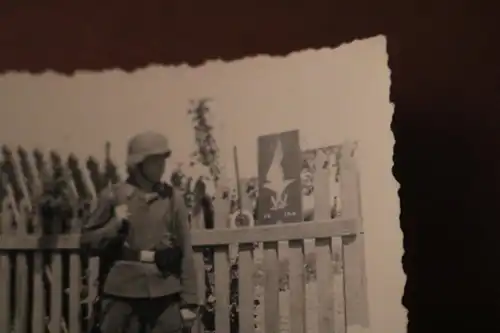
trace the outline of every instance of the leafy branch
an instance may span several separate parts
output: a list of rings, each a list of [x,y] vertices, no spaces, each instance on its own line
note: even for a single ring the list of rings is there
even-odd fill
[[[191,101],[191,106],[188,110],[188,115],[192,116],[192,120],[197,150],[191,154],[191,157],[195,159],[200,164],[208,168],[213,181],[217,183],[220,178],[221,172],[219,157],[220,151],[213,133],[213,126],[210,124],[209,117],[211,110],[208,104],[212,99],[207,98],[203,98],[201,99]]]

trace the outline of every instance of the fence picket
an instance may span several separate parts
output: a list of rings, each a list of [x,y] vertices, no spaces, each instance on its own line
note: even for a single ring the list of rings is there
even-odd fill
[[[345,289],[344,279],[343,238],[339,237],[336,237],[331,239],[331,258],[333,261],[333,281],[332,279],[334,296],[333,300],[334,302],[334,306],[333,329],[335,333],[343,333],[347,332],[346,316]],[[336,167],[335,173],[339,176],[340,165],[338,150],[334,155],[330,155],[331,159],[333,156],[336,160],[334,163]],[[350,192],[357,192],[359,189],[351,187],[347,190]],[[338,203],[335,201],[334,205]],[[340,181],[340,178],[336,179]]]
[[[97,193],[98,193],[91,180],[91,178],[89,174],[89,170],[88,170],[85,165],[80,167],[81,173],[83,186],[85,186],[85,188],[86,192],[90,195],[92,208],[91,206],[92,211],[95,207],[96,202],[95,201],[97,197]]]
[[[93,305],[98,295],[98,282],[100,261],[98,257],[92,257],[88,259],[85,277],[87,293],[85,303],[87,317],[83,319],[87,331],[92,328],[94,317],[94,307]],[[97,203],[97,191],[95,188],[86,165],[82,165],[80,168],[82,180],[82,184],[85,188],[85,192],[90,195],[90,209],[92,212],[95,208]]]
[[[289,259],[289,278],[290,300],[289,319],[290,317],[290,333],[306,333],[306,310],[305,277],[305,261],[304,240],[291,240],[289,243],[289,249],[288,253]]]
[[[35,179],[35,175],[31,166],[30,156],[26,150],[22,147],[18,147],[17,154],[19,158],[20,164],[20,168],[24,177],[29,194],[31,199],[32,199],[35,194],[36,190],[37,183],[37,179]]]
[[[199,296],[199,303],[201,306],[205,306],[205,295],[206,291],[205,280],[206,276],[204,260],[203,255],[203,247],[196,247],[194,254],[194,263],[196,272],[198,296]],[[203,214],[200,210],[196,215],[192,216],[192,220],[191,225],[193,229],[202,229],[204,225],[204,219]],[[191,333],[204,333],[204,328],[203,321],[199,318],[193,328]]]
[[[12,282],[11,275],[13,267],[8,251],[0,251],[0,290],[3,290],[0,294],[0,332],[11,332],[12,325],[11,322],[12,316],[11,309],[11,284]],[[13,218],[10,207],[10,202],[8,197],[4,197],[2,201],[0,220],[3,234],[11,234],[11,227]]]
[[[16,255],[15,300],[16,326],[15,333],[26,333],[28,328],[28,313],[29,305],[28,273],[27,253],[23,252],[18,252]],[[24,197],[16,215],[17,223],[17,234],[26,234],[27,214],[26,200]]]
[[[254,270],[255,272],[254,253],[254,243],[241,243],[237,245],[238,267],[238,291],[239,301],[238,299],[239,332],[244,333],[251,333],[255,332],[255,307],[254,305],[255,299]],[[248,180],[245,179],[238,179],[240,188],[238,195],[240,197],[241,211],[252,213],[252,203],[246,191]],[[237,167],[236,151],[235,147],[235,164]],[[239,178],[239,169],[237,173],[237,178]],[[250,225],[246,226],[247,229]]]
[[[280,267],[279,263],[278,242],[264,242],[263,247],[263,259],[265,279],[264,294],[264,310],[265,332],[280,332],[280,322],[279,283]]]
[[[35,169],[36,167],[39,177],[39,178],[44,187],[47,185],[52,178],[52,171],[48,165],[43,152],[40,150],[36,149],[33,153],[34,160],[35,164]]]
[[[11,185],[7,185],[7,194],[10,200],[14,214],[16,225],[16,235],[25,235],[28,231],[28,221],[32,207],[31,206],[29,191],[24,179],[24,175],[21,169],[20,164],[10,149],[4,151],[4,156],[6,160],[10,165],[12,169],[14,178],[13,180],[20,191],[19,201],[16,201]],[[25,252],[18,252],[16,256],[15,291],[15,333],[27,333],[29,301],[28,276],[28,269],[27,256]],[[8,150],[8,154],[5,153]]]
[[[69,255],[69,279],[70,277],[69,284],[69,331],[72,333],[80,333],[81,329],[80,321],[81,301],[80,297],[81,291],[81,265],[80,256],[78,252],[72,251]]]
[[[334,296],[332,266],[331,246],[332,238],[317,238],[315,242],[317,278],[318,300],[318,329],[319,333],[331,333],[334,322],[334,303],[333,298]],[[314,220],[330,220],[330,200],[331,196],[330,191],[330,174],[328,164],[328,157],[321,149],[317,149],[315,159],[314,188]],[[338,297],[338,293],[335,289],[335,297]]]
[[[26,329],[27,305],[27,289],[25,288],[26,282],[25,280],[27,276],[28,270],[26,258],[25,254],[17,252],[15,256],[15,288],[14,293],[15,297],[14,314],[14,332],[19,333],[24,333]],[[15,233],[18,234],[23,234],[24,214],[17,209],[13,191],[9,185],[7,185],[7,194],[14,222],[16,226]]]
[[[215,328],[217,332],[230,332],[230,289],[230,273],[229,248],[226,244],[225,246],[216,246],[214,249],[214,266],[215,288],[215,297],[216,301],[215,308]],[[229,211],[229,202],[223,198],[224,193],[221,186],[217,188],[216,195],[214,202],[215,224],[215,228],[227,228],[227,218]]]
[[[100,171],[100,166],[98,162],[95,158],[91,157],[86,161],[86,168],[88,171],[89,179],[93,185],[94,188],[96,193],[99,194],[105,187],[104,181]]]
[[[44,261],[43,254],[39,251],[33,251],[33,280],[32,284],[33,288],[32,297],[32,306],[31,327],[32,333],[45,333],[45,319],[46,312],[45,303],[44,268]],[[43,191],[41,182],[31,154],[28,153],[24,156],[27,170],[24,172],[30,174],[32,193],[33,199],[32,203],[33,215],[32,219],[33,233],[37,235],[42,235],[42,228],[37,208],[35,204]]]
[[[50,297],[50,318],[49,331],[52,333],[60,333],[61,329],[61,321],[63,320],[62,313],[62,299],[63,295],[62,276],[63,272],[62,263],[62,259],[61,254],[57,252],[53,252],[51,255],[51,273],[50,290],[51,288]]]
[[[26,184],[26,177],[22,169],[21,162],[20,162],[15,154],[11,153],[10,155],[9,162],[11,163],[14,174],[15,180],[19,189],[21,190],[22,197],[27,200],[26,203],[29,210],[31,210],[30,193],[28,184]]]
[[[38,207],[36,207],[36,203],[39,198],[43,192],[43,185],[41,181],[40,176],[36,167],[34,159],[32,155],[24,151],[21,154],[21,149],[19,154],[25,155],[23,157],[26,170],[24,172],[25,174],[29,174],[29,176],[26,176],[26,179],[30,179],[29,181],[33,183],[28,187],[31,188],[31,206],[30,208],[32,213],[32,224],[34,231],[42,233],[41,226],[38,220],[39,216]]]
[[[61,333],[63,317],[62,310],[63,312],[63,299],[64,295],[63,290],[63,283],[62,279],[63,269],[62,254],[56,250],[50,254],[51,259],[50,270],[50,310],[49,333]],[[50,160],[48,169],[49,174],[56,180],[58,168],[57,157],[56,152],[50,152]],[[51,222],[52,223],[50,232],[54,234],[60,234],[63,229],[63,222],[58,217],[54,217]]]
[[[367,293],[364,246],[364,237],[362,226],[360,199],[359,175],[354,157],[355,143],[351,142],[347,142],[342,145],[342,152],[340,161],[341,195],[341,208],[343,216],[356,217],[358,231],[357,235],[343,238],[344,246],[343,248],[344,268],[346,319],[347,326],[360,325],[367,328],[369,324],[367,301]]]
[[[79,201],[79,196],[77,188],[75,184],[71,170],[66,166],[62,166],[63,169],[64,179],[68,187],[68,193],[72,208],[72,217],[70,222],[68,226],[69,230],[68,231],[72,233],[80,231],[80,219],[78,219]]]
[[[238,284],[239,304],[238,302],[239,310],[239,333],[252,333],[255,331],[254,308],[254,270],[253,247],[253,243],[247,243],[245,244],[239,244],[238,271],[239,269],[238,275],[239,279]]]
[[[68,327],[69,332],[74,333],[81,333],[81,328],[80,314],[81,310],[81,290],[82,268],[81,257],[79,251],[70,251],[69,256],[69,294],[68,298],[69,302]],[[77,188],[74,183],[73,176],[74,176],[68,168],[66,170],[66,177],[68,182],[70,194],[73,202],[72,204],[73,208],[73,216],[70,225],[70,233],[78,234],[80,231],[80,225],[78,217],[78,211],[79,205]]]
[[[68,172],[71,176],[75,185],[75,189],[77,193],[80,198],[88,200],[90,196],[91,196],[86,187],[84,181],[81,169],[78,158],[74,154],[70,154],[67,160],[67,164]]]

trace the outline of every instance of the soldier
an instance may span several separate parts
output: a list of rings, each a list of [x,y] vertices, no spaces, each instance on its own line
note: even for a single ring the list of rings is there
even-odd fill
[[[167,139],[159,133],[145,132],[132,138],[128,146],[127,166],[129,176],[126,182],[114,185],[102,192],[97,206],[82,231],[82,244],[92,250],[108,259],[110,266],[104,282],[99,326],[102,333],[136,333],[140,332],[161,333],[176,333],[192,326],[197,315],[198,303],[193,255],[188,224],[188,213],[181,193],[160,181],[165,169],[166,160],[171,153]]]

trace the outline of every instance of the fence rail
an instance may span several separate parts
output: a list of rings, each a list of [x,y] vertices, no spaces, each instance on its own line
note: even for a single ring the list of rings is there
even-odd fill
[[[191,233],[192,237],[192,245],[195,247],[206,247],[235,244],[239,244],[276,241],[285,241],[322,238],[326,236],[332,237],[353,236],[357,234],[356,219],[349,219],[339,218],[334,220],[317,221],[301,224],[277,225],[232,229],[193,230]],[[0,235],[0,251],[11,250],[23,251],[46,250],[79,250],[82,238],[78,232],[74,234],[42,235]]]
[[[345,333],[348,327],[354,325],[368,326],[363,230],[361,222],[358,177],[351,144],[344,144],[340,162],[341,215],[331,219],[330,170],[324,166],[328,156],[320,151],[316,154],[314,182],[314,221],[234,229],[228,229],[230,206],[219,187],[213,201],[215,229],[203,230],[203,214],[194,215],[192,237],[200,298],[205,310],[204,317],[192,330],[196,333],[213,331],[230,333],[237,332]],[[97,174],[95,166],[79,167],[74,158],[66,164],[53,153],[47,164],[41,154],[30,155],[23,151],[16,152],[4,149],[4,177],[1,184],[0,239],[0,289],[6,292],[0,293],[0,332],[31,333],[86,333],[91,325],[92,303],[97,294],[98,260],[86,258],[79,250],[80,239],[79,228],[86,214],[95,204],[96,195],[106,184]],[[44,180],[49,179],[63,179],[65,192],[70,200],[71,218],[52,219],[48,227],[37,209],[41,194],[51,189]],[[316,267],[314,283],[308,283],[308,260],[306,248],[312,244]],[[236,263],[231,253],[233,248],[237,250]]]

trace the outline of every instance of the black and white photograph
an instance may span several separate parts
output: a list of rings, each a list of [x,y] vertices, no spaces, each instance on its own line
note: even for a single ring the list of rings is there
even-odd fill
[[[40,74],[12,73],[0,75],[0,145],[0,306],[0,332],[19,333],[369,333],[406,332],[407,317],[401,301],[405,280],[401,264],[403,240],[399,222],[398,184],[392,174],[394,137],[390,127],[394,110],[389,98],[391,81],[385,37],[379,36],[336,47],[296,52],[283,57],[260,55],[230,62],[210,61],[198,66],[150,66],[131,72],[112,70],[97,72],[77,71],[71,77],[48,72]]]

